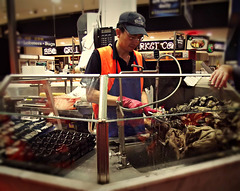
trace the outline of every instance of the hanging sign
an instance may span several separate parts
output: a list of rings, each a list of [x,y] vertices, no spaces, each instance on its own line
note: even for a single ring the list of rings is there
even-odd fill
[[[21,47],[28,47],[26,46],[33,47],[54,47],[56,46],[55,37],[51,36],[34,35],[33,35],[22,34],[17,36],[17,45]]]
[[[149,11],[150,17],[161,17],[178,16],[180,13],[180,0],[150,0]]]

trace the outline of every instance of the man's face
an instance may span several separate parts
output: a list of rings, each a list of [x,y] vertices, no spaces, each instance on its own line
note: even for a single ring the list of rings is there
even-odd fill
[[[138,46],[141,41],[143,37],[143,35],[141,34],[133,35],[129,34],[129,33],[125,28],[124,32],[120,31],[121,30],[116,31],[117,34],[119,38],[119,44],[121,47],[123,49],[128,52],[131,52]]]

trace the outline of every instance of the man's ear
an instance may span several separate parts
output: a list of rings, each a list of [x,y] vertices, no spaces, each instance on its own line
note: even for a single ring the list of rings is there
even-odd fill
[[[115,29],[116,33],[116,37],[117,35],[118,39],[121,33],[121,30],[118,28]]]

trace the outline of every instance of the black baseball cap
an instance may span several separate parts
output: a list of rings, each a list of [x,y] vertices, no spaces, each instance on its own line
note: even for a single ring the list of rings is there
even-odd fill
[[[120,15],[118,24],[124,24],[125,27],[128,32],[133,35],[137,34],[148,35],[145,29],[146,28],[145,19],[142,15],[136,12],[125,12]]]

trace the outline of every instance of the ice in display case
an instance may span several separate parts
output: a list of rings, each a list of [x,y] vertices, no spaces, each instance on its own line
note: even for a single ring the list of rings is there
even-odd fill
[[[53,188],[73,190],[137,190],[141,189],[150,190],[160,188],[172,190],[181,183],[181,188],[203,188],[207,183],[210,189],[225,185],[222,189],[235,188],[240,185],[234,180],[226,186],[226,181],[239,175],[240,161],[239,149],[240,123],[240,96],[230,85],[225,89],[218,90],[209,85],[209,74],[156,74],[149,73],[145,74],[110,74],[105,76],[95,75],[54,75],[50,76],[40,75],[33,76],[29,75],[9,75],[0,83],[1,93],[1,161],[0,174],[5,182],[16,181],[16,185],[23,186],[30,188],[37,185],[41,189],[48,187]],[[106,99],[108,80],[118,78],[120,82],[124,78],[139,78],[139,77],[150,80],[155,88],[149,95],[153,101],[147,105],[158,108],[160,112],[147,116],[128,118],[121,115],[121,110],[127,110],[120,105],[117,119],[108,119],[107,114],[107,103]],[[76,79],[85,78],[92,82],[100,81],[99,115],[97,119],[93,119],[90,115],[81,115],[81,104],[76,108],[68,110],[58,110],[55,105],[53,90],[51,86],[51,80]],[[131,121],[136,122],[144,120],[146,132],[135,136],[124,137],[122,122]],[[15,84],[29,84],[30,88],[40,85],[37,95],[9,96],[7,88]],[[116,122],[119,133],[119,137],[108,137],[108,124]],[[195,86],[189,86],[184,82],[185,77],[200,78]],[[214,181],[223,180],[217,185],[208,183]],[[228,177],[221,176],[222,171],[228,173]],[[167,88],[161,89],[165,82],[169,84]],[[70,127],[77,122],[80,128]],[[39,96],[44,92],[45,97]],[[158,83],[159,88],[155,90]],[[193,179],[195,183],[191,183]]]
[[[43,172],[52,174],[56,174],[70,166],[77,160],[95,148],[95,135],[91,135],[88,131],[88,125],[87,118],[91,117],[91,105],[83,103],[83,97],[74,95],[73,93],[65,94],[66,91],[73,82],[80,83],[81,76],[75,76],[79,78],[59,78],[59,76],[53,75],[52,78],[48,76],[41,76],[34,77],[30,75],[13,75],[5,78],[1,85],[1,111],[3,114],[1,133],[2,140],[1,145],[1,149],[2,163],[8,165],[35,171]],[[78,102],[82,102],[82,108],[77,109],[74,104]],[[65,83],[65,89],[60,85],[57,86],[56,83]],[[77,120],[69,120],[69,116]],[[84,90],[77,87],[80,92]],[[84,109],[84,113],[80,112]]]

